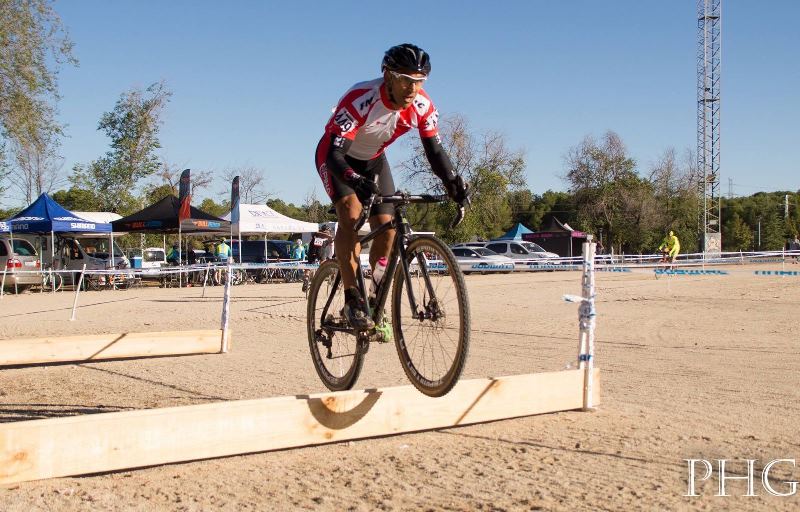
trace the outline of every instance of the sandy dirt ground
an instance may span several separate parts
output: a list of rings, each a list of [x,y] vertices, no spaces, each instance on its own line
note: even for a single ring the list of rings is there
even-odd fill
[[[754,276],[748,269],[780,270],[780,263],[736,268],[727,276],[679,276],[655,278],[652,273],[597,273],[597,365],[602,370],[602,405],[594,412],[564,412],[405,435],[93,475],[29,482],[0,488],[0,510],[546,510],[799,510],[800,496],[769,496],[760,481],[762,466],[772,459],[800,459],[800,396],[797,363],[800,352],[800,277]],[[244,285],[233,289],[232,315],[233,349],[227,354],[0,369],[0,422],[319,392],[324,390],[313,369],[306,340],[304,299],[299,284]],[[562,300],[564,294],[580,294],[580,275],[576,272],[467,276],[473,316],[471,351],[465,378],[559,370],[576,359],[577,307]],[[69,322],[72,293],[7,295],[0,302],[0,338],[86,333],[219,328],[222,289],[175,289],[139,288],[126,291],[82,293],[77,321]],[[745,475],[745,459],[756,459],[755,497],[744,497],[745,483],[728,481],[729,497],[716,497],[717,477],[697,484],[698,497],[687,497],[687,458],[728,459],[730,474]],[[384,344],[370,350],[357,388],[407,384],[393,347]],[[800,480],[800,469],[784,464],[774,469],[771,482],[777,492],[789,492],[788,480]]]

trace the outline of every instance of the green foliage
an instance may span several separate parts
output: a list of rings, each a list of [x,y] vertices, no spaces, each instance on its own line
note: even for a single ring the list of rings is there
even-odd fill
[[[92,191],[73,187],[68,190],[60,190],[52,194],[52,198],[68,210],[75,211],[95,211],[97,208],[97,198]]]
[[[55,103],[58,99],[57,75],[60,65],[65,62],[78,64],[72,53],[72,44],[68,37],[59,17],[48,0],[4,0],[0,5],[0,136],[12,141],[19,147],[29,147],[43,144],[57,134],[61,134],[61,128],[55,120]]]
[[[219,204],[210,198],[205,198],[199,206],[199,209],[205,212],[218,217],[221,217],[226,214],[230,211],[230,201],[225,201]]]
[[[724,224],[722,238],[723,242],[723,246],[726,251],[748,251],[752,248],[753,240],[753,231],[742,219],[738,214],[734,212],[729,221]]]
[[[153,204],[166,197],[173,196],[178,196],[177,191],[174,186],[167,184],[163,184],[161,185],[153,186],[146,191],[145,195],[147,204]]]
[[[469,186],[472,204],[463,223],[454,230],[449,227],[455,215],[456,207],[452,204],[408,209],[409,219],[416,230],[434,231],[447,241],[459,241],[477,238],[490,238],[500,235],[512,220],[514,211],[511,202],[510,192],[522,190],[525,184],[525,162],[521,151],[512,151],[507,148],[504,137],[496,133],[474,134],[470,131],[467,121],[462,117],[455,116],[442,119],[440,126],[443,144],[451,158],[455,171],[462,176]],[[443,184],[432,172],[420,140],[413,139],[411,144],[412,156],[399,166],[406,179],[406,183],[411,184],[414,192],[444,194]],[[423,222],[422,229],[413,223],[417,220]]]
[[[161,121],[161,115],[171,95],[163,82],[154,83],[144,91],[134,89],[122,94],[113,111],[105,113],[101,118],[98,129],[103,130],[111,140],[111,150],[104,156],[86,165],[76,165],[70,178],[71,183],[77,187],[92,191],[98,199],[98,208],[105,211],[128,212],[138,204],[134,195],[137,183],[143,178],[153,175],[160,167],[155,151],[161,146],[157,136]]]

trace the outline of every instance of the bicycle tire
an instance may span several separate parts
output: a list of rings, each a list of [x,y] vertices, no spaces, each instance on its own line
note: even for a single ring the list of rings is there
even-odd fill
[[[320,327],[323,319],[319,317],[333,290],[332,285],[339,273],[339,264],[334,260],[329,260],[320,266],[309,286],[307,306],[307,328],[309,347],[316,372],[326,387],[333,392],[352,389],[361,373],[365,352],[353,332],[333,331],[328,333]],[[335,292],[335,296],[327,312],[329,322],[344,325],[346,321],[343,316],[344,298],[343,286],[340,282]],[[323,343],[327,337],[330,346],[326,347]],[[331,362],[330,367],[326,364],[326,360]]]
[[[402,294],[406,286],[402,265],[398,265],[394,276],[392,302],[392,323],[396,349],[405,373],[414,386],[425,395],[436,397],[444,396],[455,386],[463,371],[468,355],[470,336],[470,316],[469,303],[465,281],[456,259],[449,247],[437,238],[429,235],[422,235],[412,240],[407,246],[407,261],[409,268],[416,258],[419,271],[412,278],[412,284],[417,283],[414,290],[415,299],[423,310],[428,311],[428,307],[436,307],[439,311],[454,299],[457,307],[457,325],[447,313],[435,321],[414,319],[406,314],[406,326],[403,320],[403,308],[410,310],[410,299]],[[430,335],[441,334],[451,339],[447,331],[459,333],[448,369],[440,376],[435,376],[425,367],[426,351],[432,367],[437,367],[436,357],[438,352],[445,356],[442,343],[437,347],[433,346],[433,340],[428,347],[427,335],[418,343],[418,335],[412,334],[415,328],[425,329]],[[444,266],[434,268],[426,257],[420,257],[425,252],[435,252]],[[441,284],[450,281],[454,295],[448,300],[449,292],[441,289]],[[432,302],[428,289],[429,284],[435,293],[440,292],[436,303]],[[431,282],[434,277],[445,279],[433,286]],[[414,357],[421,354],[422,361]]]

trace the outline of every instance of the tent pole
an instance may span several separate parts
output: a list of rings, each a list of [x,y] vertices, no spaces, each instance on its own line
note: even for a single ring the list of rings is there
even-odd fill
[[[7,269],[7,265],[3,267],[2,281],[0,284],[0,298],[3,297],[5,281],[6,281]],[[9,222],[8,225],[11,247],[13,252],[13,226],[11,222]],[[15,292],[17,291],[15,286]],[[9,257],[10,259],[10,254]]]
[[[13,228],[12,230],[10,226],[10,233],[11,251],[9,255],[10,260],[14,253],[14,247]],[[18,291],[17,280],[16,278],[14,286],[15,290],[15,295],[18,295]]]
[[[51,230],[51,263],[49,267],[50,278],[52,286],[52,293],[55,294],[55,281],[52,274],[53,272],[53,264],[55,260],[54,234],[54,230]]]
[[[178,271],[179,281],[179,288],[182,287],[182,259],[181,255],[182,243],[182,238],[181,221],[179,218],[179,231],[178,236],[179,234],[178,245],[178,267],[179,273]]]

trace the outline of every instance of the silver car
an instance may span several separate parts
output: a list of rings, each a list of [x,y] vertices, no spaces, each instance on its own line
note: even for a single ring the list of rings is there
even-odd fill
[[[35,249],[27,240],[16,238],[12,239],[3,235],[0,239],[0,269],[5,269],[5,279],[4,288],[9,290],[24,291],[32,286],[41,284],[40,263]]]
[[[483,274],[490,272],[494,272],[509,273],[514,270],[514,261],[509,258],[497,254],[487,249],[480,247],[456,247],[451,248],[461,269],[464,274],[468,274],[474,272],[479,272]]]
[[[553,253],[546,252],[537,245],[543,252],[537,251],[534,247],[530,246],[531,242],[515,241],[494,241],[486,244],[486,248],[499,254],[507,256],[515,261],[519,267],[534,268],[542,266],[546,268],[559,263],[557,259],[551,256]]]

